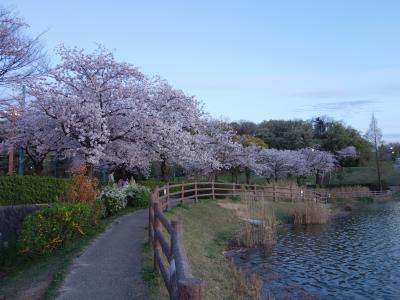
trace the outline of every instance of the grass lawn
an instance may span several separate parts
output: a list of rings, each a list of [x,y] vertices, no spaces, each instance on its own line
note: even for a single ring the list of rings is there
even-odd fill
[[[94,239],[96,235],[100,233],[116,218],[127,213],[137,210],[132,208],[127,208],[111,218],[105,219],[103,228],[96,233],[73,242],[51,255],[31,260],[26,259],[16,254],[16,250],[14,245],[10,245],[9,250],[3,253],[1,259],[2,265],[0,265],[0,274],[4,274],[0,278],[0,299],[4,296],[8,299],[13,297],[18,299],[54,299],[68,269],[74,258],[79,255],[88,244]]]
[[[360,167],[344,168],[343,172],[334,174],[331,179],[331,183],[334,184],[357,185],[358,184],[369,184],[377,182],[377,175],[375,166],[372,163],[366,166]],[[394,168],[393,164],[389,162],[382,162],[382,180],[389,185],[400,185],[400,172]]]
[[[230,240],[234,237],[240,227],[240,223],[236,214],[233,210],[220,207],[218,203],[222,201],[230,203],[230,200],[203,200],[196,204],[177,207],[166,213],[169,219],[181,220],[183,227],[183,239],[189,262],[194,277],[205,279],[207,286],[207,299],[250,299],[243,289],[243,280],[237,272],[230,261],[222,254],[226,250]],[[151,283],[154,299],[167,299],[168,295],[166,290],[163,285],[161,277],[152,275],[152,252],[148,244],[145,248],[145,267],[143,276],[147,282]]]

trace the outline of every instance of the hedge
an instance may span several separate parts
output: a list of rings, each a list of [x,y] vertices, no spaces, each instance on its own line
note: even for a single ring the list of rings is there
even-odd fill
[[[17,243],[19,253],[29,256],[38,256],[48,254],[81,237],[93,234],[101,225],[100,219],[101,215],[101,211],[98,205],[63,203],[59,203],[50,207],[44,208],[26,218],[23,224]]]
[[[57,202],[65,191],[67,184],[69,180],[60,178],[35,176],[0,176],[0,205],[34,204]]]

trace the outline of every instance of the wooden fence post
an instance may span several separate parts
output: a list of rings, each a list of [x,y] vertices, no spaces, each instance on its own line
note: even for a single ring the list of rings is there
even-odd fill
[[[232,193],[234,198],[236,195],[236,190],[235,187],[236,189],[235,185],[237,184],[233,183],[232,184]]]
[[[273,189],[273,201],[276,202],[276,189],[275,182],[273,182],[273,187],[272,185]]]
[[[174,250],[176,246],[175,243],[177,240],[176,236],[179,232],[180,228],[179,229],[180,224],[178,221],[172,220],[171,223],[172,228],[172,232],[170,238],[170,277],[171,299],[177,299],[178,295],[178,281],[175,256]]]
[[[184,193],[185,195],[184,189],[184,185],[182,182],[181,191],[181,201],[180,201],[182,205],[184,203],[184,199],[183,201],[184,197]]]
[[[195,201],[197,204],[198,200],[198,196],[197,185],[197,180],[194,184],[195,192]]]
[[[212,199],[215,200],[215,196],[214,185],[214,181],[212,181],[212,187],[211,185],[212,191]]]
[[[170,209],[169,208],[169,198],[170,190],[169,183],[167,183],[166,188],[167,189],[164,189],[166,197],[165,196],[166,206],[166,210]]]
[[[291,202],[294,202],[293,193],[293,184],[291,181],[290,188],[290,194]]]
[[[158,264],[157,257],[157,255],[160,255],[161,246],[159,241],[158,238],[158,233],[156,233],[161,231],[161,223],[157,216],[160,209],[160,205],[158,201],[153,203],[154,217],[153,227],[154,229],[154,240],[153,244],[154,260],[154,269],[155,273],[159,273],[160,271]]]
[[[149,216],[148,233],[148,237],[149,241],[148,241],[150,245],[153,243],[153,226],[152,221],[154,218],[153,201],[153,197],[154,190],[153,192],[150,196],[149,201]]]
[[[206,286],[204,281],[199,279],[193,278],[185,278],[187,279],[180,280],[178,284],[179,284],[179,300],[202,300],[206,299]]]

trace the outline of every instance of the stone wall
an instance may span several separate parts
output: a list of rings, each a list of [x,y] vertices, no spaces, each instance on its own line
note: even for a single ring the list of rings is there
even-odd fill
[[[23,220],[24,222],[25,217],[33,213],[45,205],[16,205],[14,206],[0,206],[0,242],[7,241],[16,238],[17,235],[22,226]]]

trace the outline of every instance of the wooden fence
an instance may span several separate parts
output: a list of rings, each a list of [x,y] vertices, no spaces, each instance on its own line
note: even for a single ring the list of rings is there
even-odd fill
[[[182,225],[177,221],[169,220],[163,212],[180,204],[197,202],[202,198],[210,198],[239,197],[245,194],[256,200],[287,201],[291,202],[304,201],[312,201],[326,203],[338,198],[376,197],[387,196],[389,192],[375,192],[367,190],[361,190],[357,192],[338,192],[330,194],[328,190],[316,190],[298,187],[297,185],[283,186],[274,183],[267,185],[247,185],[231,183],[209,182],[195,182],[170,185],[166,185],[153,191],[150,198],[149,215],[149,242],[153,245],[154,259],[154,271],[161,274],[171,299],[189,299],[200,300],[206,298],[206,288],[205,281],[193,277],[182,239]]]

